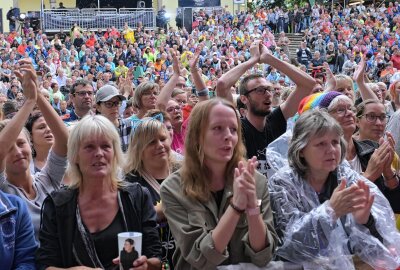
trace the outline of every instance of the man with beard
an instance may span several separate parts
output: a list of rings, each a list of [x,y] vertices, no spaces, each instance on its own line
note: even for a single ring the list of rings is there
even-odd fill
[[[230,89],[244,73],[258,63],[267,64],[271,66],[289,77],[296,85],[295,91],[281,104],[277,108],[272,110],[272,98],[275,91],[272,83],[264,78],[262,74],[252,74],[248,75],[242,79],[239,86],[240,98],[242,102],[246,105],[248,111],[245,118],[242,119],[243,137],[248,158],[256,156],[259,162],[258,171],[266,175],[269,166],[266,159],[265,150],[269,143],[276,139],[286,131],[286,121],[296,113],[299,104],[302,98],[310,94],[316,83],[314,79],[306,73],[286,62],[280,60],[272,55],[265,46],[258,41],[251,44],[250,50],[251,58],[247,61],[239,65],[223,75],[218,81],[216,90],[218,96],[232,100],[232,95]]]
[[[71,112],[69,117],[63,120],[65,122],[71,122],[79,120],[91,112],[92,107],[93,103],[93,88],[90,82],[86,80],[78,80],[72,87],[70,93],[70,98],[73,104],[74,108]]]

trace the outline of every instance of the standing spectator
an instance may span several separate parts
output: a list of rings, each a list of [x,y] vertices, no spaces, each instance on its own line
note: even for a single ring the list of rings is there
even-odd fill
[[[393,53],[391,59],[391,60],[393,63],[393,67],[397,69],[398,70],[400,70],[400,49],[398,47],[394,47]]]
[[[301,43],[301,47],[297,50],[297,60],[300,64],[305,65],[308,70],[310,63],[312,56],[310,49],[306,46],[306,42],[302,41]]]

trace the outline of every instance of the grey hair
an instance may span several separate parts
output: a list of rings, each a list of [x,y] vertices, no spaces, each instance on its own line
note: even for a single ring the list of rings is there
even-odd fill
[[[336,107],[339,103],[346,102],[346,101],[352,104],[354,103],[349,97],[343,94],[339,95],[333,99],[327,108],[328,111],[330,111]]]
[[[300,175],[304,177],[309,168],[307,162],[301,155],[302,150],[306,147],[312,137],[317,136],[322,136],[330,131],[340,136],[340,143],[341,153],[340,162],[342,162],[345,157],[346,151],[346,144],[341,127],[334,118],[329,115],[326,111],[319,109],[307,111],[301,114],[294,127],[292,139],[289,146],[288,153],[288,157],[289,165]]]

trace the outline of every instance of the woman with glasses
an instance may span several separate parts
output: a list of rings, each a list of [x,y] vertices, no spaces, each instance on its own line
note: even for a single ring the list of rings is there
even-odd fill
[[[179,82],[181,77],[180,72],[179,62],[175,51],[171,49],[169,54],[172,55],[173,63],[173,68],[174,72],[168,82],[166,83],[157,100],[157,108],[161,110],[165,110],[168,114],[171,120],[174,132],[171,148],[179,154],[183,154],[184,146],[183,116],[182,105],[172,98],[173,93],[175,88]],[[198,58],[197,53],[190,62],[191,65]]]
[[[370,181],[374,182],[383,193],[389,200],[394,211],[399,213],[400,209],[400,203],[393,197],[393,193],[398,191],[399,178],[396,171],[392,169],[392,163],[394,155],[394,139],[389,135],[387,141],[381,139],[379,144],[365,138],[358,140],[353,136],[359,122],[365,120],[360,118],[365,112],[369,114],[369,119],[373,118],[372,109],[363,110],[363,113],[357,114],[358,121],[356,117],[357,111],[349,97],[337,92],[332,92],[320,94],[315,94],[303,99],[300,106],[299,113],[302,113],[306,111],[317,107],[327,109],[328,113],[339,123],[343,131],[343,137],[347,144],[345,158],[349,163],[353,170],[361,174]],[[377,111],[376,115],[382,116]],[[372,100],[368,104],[374,104]],[[364,102],[361,105],[365,107]],[[379,134],[383,135],[383,131]]]
[[[288,156],[288,165],[283,167],[270,179],[268,183],[274,217],[274,223],[282,243],[275,252],[278,257],[303,266],[304,269],[372,269],[396,269],[399,265],[400,235],[395,227],[393,213],[387,201],[375,185],[350,168],[346,162],[342,163],[346,156],[346,144],[342,127],[350,127],[354,122],[354,112],[351,104],[345,105],[346,100],[350,102],[349,97],[337,101],[331,96],[322,96],[322,108],[328,106],[328,110],[336,120],[323,110],[305,111],[296,122],[289,145]],[[328,103],[333,103],[333,107],[329,107]],[[320,102],[316,98],[314,104]]]
[[[387,125],[387,131],[389,131],[393,136],[395,141],[398,142],[400,141],[400,110],[398,110],[399,107],[400,109],[400,80],[396,80],[391,84],[389,88],[391,97],[392,97],[392,102],[393,108],[395,108],[396,109],[395,113],[391,116],[390,120]],[[399,156],[400,154],[400,143],[396,143],[396,152]]]
[[[122,119],[120,113],[120,109],[122,101],[126,99],[125,96],[121,95],[118,89],[111,85],[107,85],[102,87],[97,91],[96,96],[96,110],[102,115],[112,122],[117,129],[121,140],[122,151],[125,152],[127,151],[129,144],[129,140],[132,128],[133,122],[129,119]]]

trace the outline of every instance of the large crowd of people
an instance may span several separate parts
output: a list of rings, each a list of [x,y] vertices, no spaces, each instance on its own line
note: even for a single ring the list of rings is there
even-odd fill
[[[296,6],[292,9],[259,7],[253,11],[232,13],[223,9],[211,13],[201,10],[193,16],[192,28],[146,29],[141,26],[92,31],[75,25],[52,36],[40,31],[0,33],[0,269],[115,269],[119,267],[118,232],[139,232],[143,234],[141,252],[130,267],[134,269],[216,269],[220,266],[249,263],[262,268],[275,261],[284,261],[304,269],[396,269],[400,267],[400,170],[400,7],[396,1],[376,6]],[[294,52],[289,49],[290,41],[286,33],[303,36],[300,47]],[[122,254],[136,252],[131,239]]]

